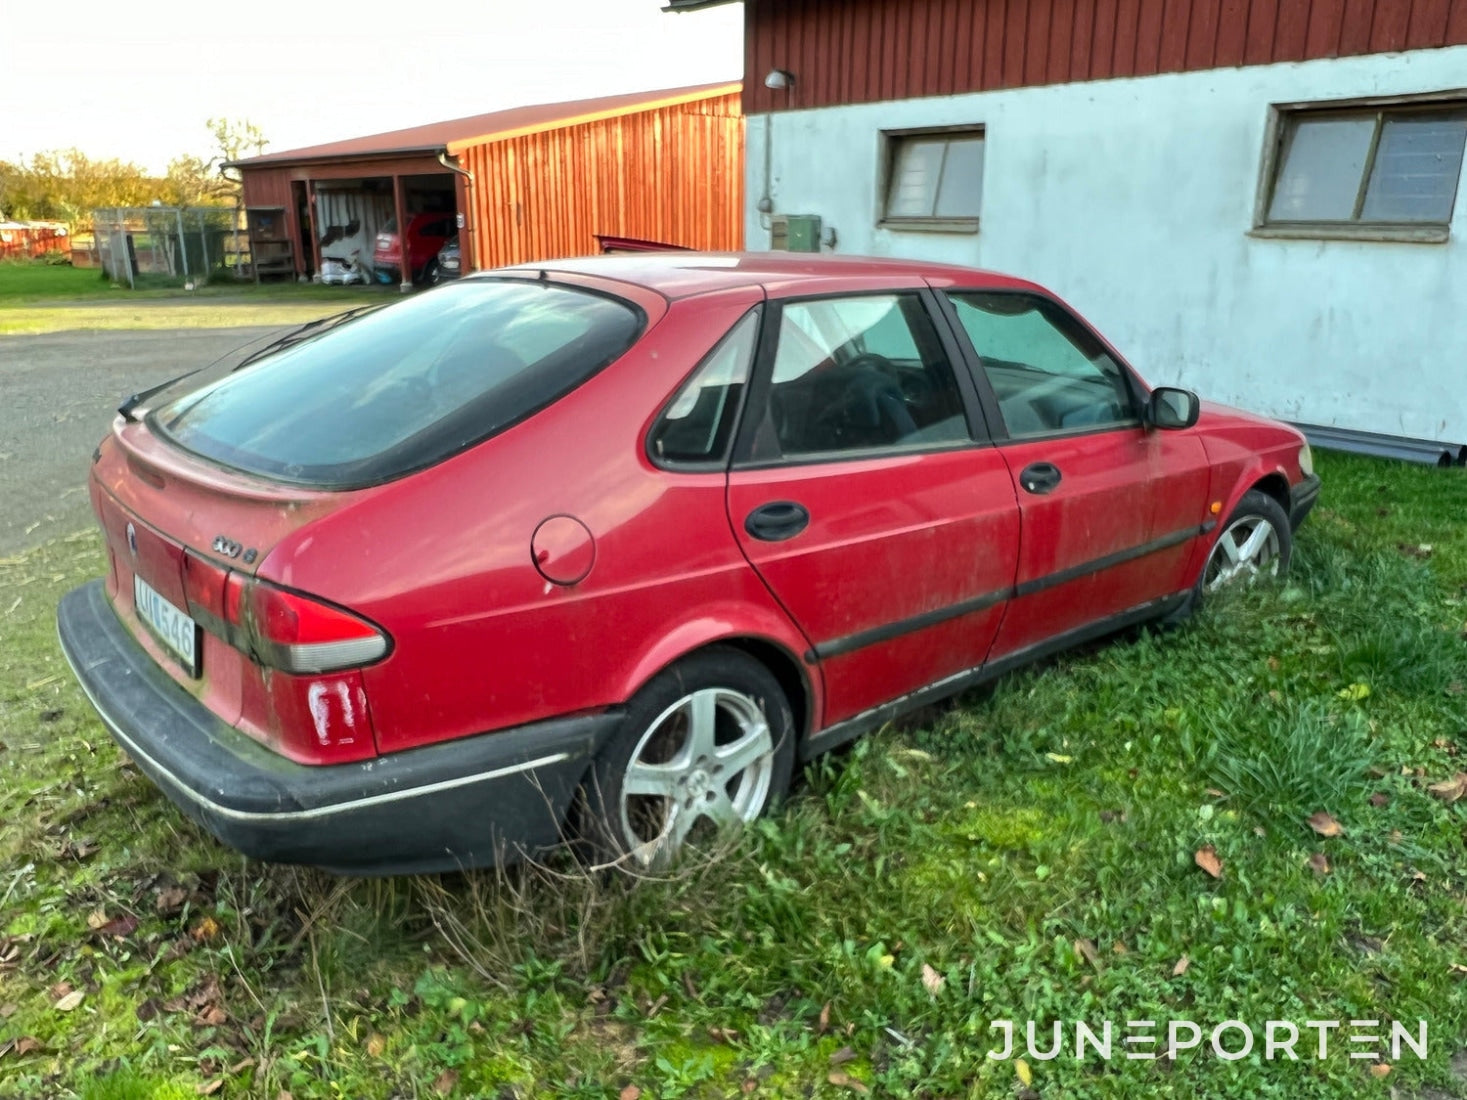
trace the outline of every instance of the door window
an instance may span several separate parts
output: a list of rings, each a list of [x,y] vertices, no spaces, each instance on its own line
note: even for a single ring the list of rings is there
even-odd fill
[[[782,308],[769,394],[754,441],[752,459],[762,461],[877,449],[953,445],[972,439],[952,366],[920,297],[910,294],[881,294],[790,302]]]
[[[1055,302],[1035,295],[1003,292],[969,292],[950,295],[959,321],[974,346],[1011,438],[1087,430],[1130,423],[1137,420],[1133,397],[1124,371],[1093,334]]]

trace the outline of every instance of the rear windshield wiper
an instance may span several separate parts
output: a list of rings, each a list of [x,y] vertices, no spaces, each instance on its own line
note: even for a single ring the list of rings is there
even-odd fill
[[[311,337],[343,321],[381,307],[380,302],[358,307],[336,314],[314,320],[291,330],[248,355],[230,370],[235,371],[273,352]],[[130,422],[139,418],[133,414],[145,401],[188,377],[209,369],[216,364],[212,363],[204,367],[196,368],[145,390],[132,394],[118,407],[117,412]]]
[[[358,307],[309,322],[279,337],[248,355],[230,370],[236,371],[268,355],[313,337],[347,320],[367,312],[381,308],[381,302]]]

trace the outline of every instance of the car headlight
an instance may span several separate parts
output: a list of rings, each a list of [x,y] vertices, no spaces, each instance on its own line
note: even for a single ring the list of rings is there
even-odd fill
[[[1298,460],[1302,473],[1306,476],[1311,476],[1314,472],[1314,467],[1311,448],[1307,441],[1301,447],[1298,454]]]

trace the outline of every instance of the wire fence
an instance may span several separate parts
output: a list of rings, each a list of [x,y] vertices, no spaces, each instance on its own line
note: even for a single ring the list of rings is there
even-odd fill
[[[98,266],[102,266],[113,281],[135,287],[141,277],[160,277],[177,282],[200,284],[223,277],[240,277],[249,267],[248,239],[239,211],[234,207],[171,207],[159,206],[97,209],[93,213],[92,249]]]

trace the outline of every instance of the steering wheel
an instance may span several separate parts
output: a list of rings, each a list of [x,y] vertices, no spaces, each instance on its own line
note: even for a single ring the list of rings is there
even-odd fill
[[[815,419],[816,433],[834,449],[847,447],[876,446],[898,442],[917,430],[898,382],[889,373],[894,367],[885,357],[870,352],[853,358],[824,379],[822,388],[830,395],[829,403],[821,408]]]

